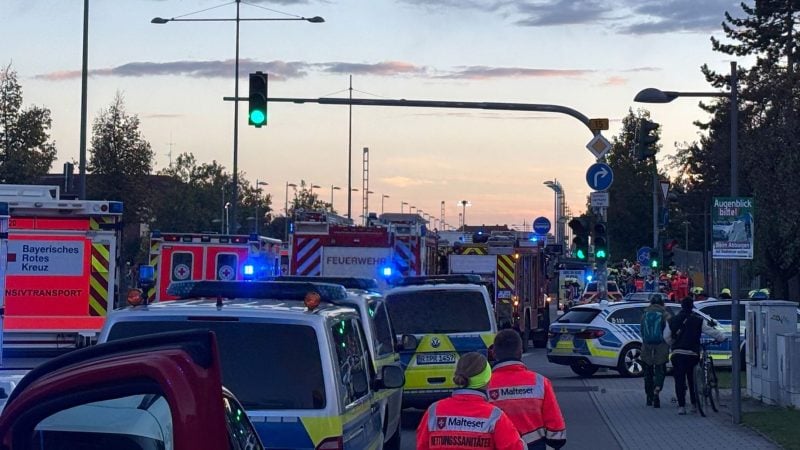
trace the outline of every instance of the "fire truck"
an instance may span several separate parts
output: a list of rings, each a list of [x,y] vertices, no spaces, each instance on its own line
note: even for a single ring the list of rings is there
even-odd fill
[[[425,227],[425,220],[417,214],[384,214],[379,217],[371,214],[365,227],[353,225],[350,219],[323,211],[296,211],[289,254],[289,271],[291,275],[364,277],[376,279],[382,288],[388,287],[387,280],[397,277],[429,274],[429,266],[434,260],[428,256],[430,250],[435,254],[436,237],[428,236]]]
[[[176,299],[166,293],[168,286],[172,281],[235,280],[264,280],[280,275],[281,240],[255,235],[222,235],[210,233],[163,233],[159,231],[153,231],[150,236],[150,265],[154,267],[155,279],[154,285],[148,289],[147,295],[148,303]]]
[[[103,325],[108,310],[113,309],[118,290],[119,272],[118,268],[123,206],[121,202],[77,200],[62,198],[58,186],[0,185],[0,210],[7,215],[0,227],[0,238],[4,239],[0,254],[0,264],[3,274],[3,347],[9,349],[45,349],[70,348],[91,344]]]
[[[525,232],[520,235],[515,231],[508,232],[493,232],[489,235],[475,234],[470,242],[455,241],[449,254],[448,268],[450,274],[478,274],[486,283],[494,304],[499,326],[518,330],[522,336],[526,350],[530,340],[537,347],[545,347],[549,325],[548,300],[548,285],[546,275],[546,256],[541,241],[531,241]]]

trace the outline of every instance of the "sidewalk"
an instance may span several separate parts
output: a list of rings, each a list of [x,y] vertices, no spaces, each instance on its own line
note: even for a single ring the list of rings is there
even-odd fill
[[[672,450],[676,448],[690,449],[699,448],[704,450],[717,449],[729,450],[738,448],[779,449],[779,447],[748,428],[733,424],[727,408],[723,405],[719,413],[708,412],[705,418],[697,414],[677,415],[677,402],[673,403],[674,395],[673,377],[668,376],[661,397],[662,408],[658,409],[645,406],[645,398],[642,378],[620,378],[609,371],[609,375],[601,374],[593,378],[583,380],[587,386],[597,386],[598,390],[591,392],[591,396],[606,423],[623,449]],[[687,405],[689,400],[687,391]]]

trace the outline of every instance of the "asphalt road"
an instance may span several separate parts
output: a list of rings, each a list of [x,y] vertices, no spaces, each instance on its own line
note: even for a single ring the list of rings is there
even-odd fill
[[[572,373],[568,367],[551,364],[546,360],[546,354],[544,349],[537,349],[523,356],[524,363],[530,368],[549,378],[552,382],[567,425],[567,444],[564,449],[578,449],[595,448],[607,450],[622,449],[604,421],[589,393],[593,389],[598,389]],[[411,410],[405,410],[402,417],[404,428],[402,435],[402,449],[415,450],[415,431],[423,411]],[[600,372],[595,377],[619,377],[615,371],[605,373]]]

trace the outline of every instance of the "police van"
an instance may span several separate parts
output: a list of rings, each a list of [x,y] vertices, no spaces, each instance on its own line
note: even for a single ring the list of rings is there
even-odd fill
[[[405,384],[403,394],[403,406],[424,408],[432,402],[449,396],[457,388],[452,380],[456,364],[461,355],[471,352],[478,352],[490,358],[489,350],[498,330],[487,288],[468,276],[429,276],[425,277],[409,277],[385,294],[389,315],[396,334],[400,337],[400,362],[405,372]]]
[[[131,307],[111,314],[101,334],[102,342],[169,330],[207,329],[215,332],[220,349],[223,383],[237,395],[266,447],[276,449],[384,449],[384,426],[378,406],[381,390],[401,388],[404,380],[402,370],[398,366],[386,365],[377,373],[370,353],[362,319],[354,309],[338,304],[351,296],[342,286],[322,283],[296,282],[199,281],[172,283],[168,292],[180,300]]]

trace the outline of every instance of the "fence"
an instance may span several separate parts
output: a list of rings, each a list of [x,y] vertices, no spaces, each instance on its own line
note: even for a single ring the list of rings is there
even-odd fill
[[[717,296],[723,288],[729,288],[731,284],[732,266],[738,260],[730,260],[712,259],[710,251],[707,258],[708,264],[707,269],[703,259],[703,251],[688,251],[675,248],[673,260],[677,268],[695,275],[695,283],[704,287],[705,291],[712,296]],[[739,298],[746,298],[750,290],[760,288],[760,277],[745,277],[740,264],[739,275]]]

